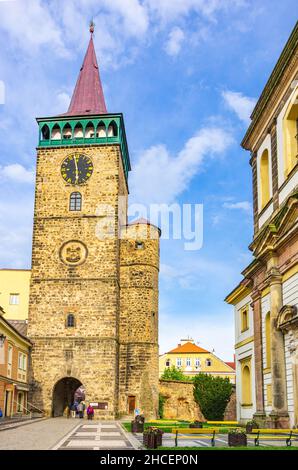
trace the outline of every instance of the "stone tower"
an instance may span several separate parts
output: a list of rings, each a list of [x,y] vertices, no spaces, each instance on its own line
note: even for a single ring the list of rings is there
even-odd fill
[[[159,230],[143,220],[131,225],[127,224],[128,173],[130,162],[122,113],[109,115],[106,108],[93,41],[93,25],[89,45],[67,114],[37,120],[39,127],[39,143],[37,151],[36,182],[28,335],[33,342],[31,376],[31,400],[35,406],[53,416],[62,415],[78,389],[88,402],[96,403],[95,417],[107,419],[131,412],[134,406],[143,409],[147,416],[154,417],[157,411],[158,391],[158,301]]]

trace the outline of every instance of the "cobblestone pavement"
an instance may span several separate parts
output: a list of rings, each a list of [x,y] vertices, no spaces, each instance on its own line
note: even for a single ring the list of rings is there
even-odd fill
[[[52,418],[24,425],[17,428],[0,431],[0,450],[46,450],[51,448],[65,435],[78,425],[78,420],[74,419],[60,418]]]
[[[85,421],[80,423],[67,435],[53,447],[53,450],[110,450],[114,449],[121,450],[131,450],[136,449],[140,446],[137,440],[131,435],[124,431],[120,423],[113,421],[107,422]]]

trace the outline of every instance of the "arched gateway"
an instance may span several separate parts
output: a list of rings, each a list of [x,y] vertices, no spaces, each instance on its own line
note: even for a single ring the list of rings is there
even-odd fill
[[[52,410],[52,417],[64,416],[63,415],[68,405],[75,403],[74,402],[76,398],[79,401],[86,398],[85,396],[82,383],[78,379],[71,377],[66,377],[59,380],[55,385],[53,389]]]

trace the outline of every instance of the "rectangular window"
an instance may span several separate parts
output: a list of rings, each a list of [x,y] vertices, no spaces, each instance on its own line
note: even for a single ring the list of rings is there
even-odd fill
[[[24,371],[26,371],[27,367],[27,358],[26,354],[20,353],[19,352],[18,361],[18,369]]]
[[[200,367],[200,359],[198,358],[195,359],[195,364],[196,368]]]
[[[10,345],[8,345],[7,368],[7,376],[10,377],[11,377],[12,369],[12,365],[13,351],[13,347]]]
[[[182,365],[182,359],[181,358],[177,358],[176,363],[177,367],[181,367]]]
[[[18,358],[18,368],[22,370],[22,365],[23,357],[22,353],[19,353]]]
[[[8,365],[12,365],[12,359],[13,347],[9,345],[8,348]]]
[[[186,366],[189,367],[191,366],[191,360],[192,359],[188,358],[186,360]]]
[[[11,305],[19,305],[19,296],[20,298],[19,294],[10,294],[9,303]]]
[[[272,388],[271,384],[268,384],[267,387],[267,405],[270,406],[272,405]]]
[[[241,309],[241,333],[247,331],[249,327],[249,309],[248,305]]]

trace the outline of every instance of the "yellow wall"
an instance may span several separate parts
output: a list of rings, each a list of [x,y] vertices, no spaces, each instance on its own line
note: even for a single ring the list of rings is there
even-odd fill
[[[180,368],[185,375],[189,376],[193,376],[200,373],[207,373],[213,375],[213,376],[228,377],[232,383],[235,383],[235,372],[227,364],[212,353],[208,352],[209,353],[167,353],[161,356],[159,360],[159,372],[161,377],[166,367],[166,362],[169,358],[170,362],[170,366],[174,366],[177,367],[177,360],[179,357],[182,361],[182,364]],[[200,367],[196,370],[195,363],[197,357],[200,361]],[[186,367],[186,361],[188,357],[191,361],[190,367]],[[211,359],[211,366],[206,366],[206,359]]]
[[[31,270],[0,270],[0,305],[3,309],[5,313],[3,318],[17,320],[15,319],[24,320],[28,319],[29,290]],[[19,305],[10,305],[10,294],[19,294]]]

